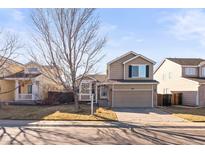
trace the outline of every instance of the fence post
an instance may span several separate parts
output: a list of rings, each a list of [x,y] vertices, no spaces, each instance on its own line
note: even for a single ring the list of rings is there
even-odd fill
[[[94,101],[93,94],[91,94],[91,115],[93,115],[93,103]]]

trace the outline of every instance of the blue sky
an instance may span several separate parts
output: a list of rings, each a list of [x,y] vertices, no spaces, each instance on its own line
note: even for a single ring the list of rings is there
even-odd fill
[[[107,55],[100,64],[98,71],[103,73],[105,70],[106,63],[116,57],[126,52],[131,50],[144,55],[154,60],[159,64],[165,57],[196,57],[205,58],[205,10],[201,9],[99,9],[95,11],[100,17],[102,23],[101,30],[102,33],[107,35],[108,39],[106,46],[102,51]],[[21,36],[23,41],[27,41],[29,39],[32,28],[29,17],[31,9],[0,9],[0,27],[16,32]],[[20,52],[26,56],[21,55],[18,59],[23,63],[27,62],[26,49],[24,49]]]

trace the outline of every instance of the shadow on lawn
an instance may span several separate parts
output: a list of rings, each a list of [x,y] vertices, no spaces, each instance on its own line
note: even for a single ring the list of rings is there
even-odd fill
[[[43,120],[47,117],[54,117],[59,114],[65,114],[70,113],[68,114],[88,116],[90,115],[90,105],[84,104],[80,104],[80,110],[77,112],[75,111],[74,106],[73,104],[62,104],[64,105],[46,106],[42,105],[42,106],[16,105],[7,105],[3,106],[0,110],[0,119],[9,120]],[[49,119],[49,118],[45,120],[58,120],[58,119]],[[94,110],[98,109],[96,108],[98,107],[94,107]],[[63,120],[64,119],[60,119],[59,120]]]

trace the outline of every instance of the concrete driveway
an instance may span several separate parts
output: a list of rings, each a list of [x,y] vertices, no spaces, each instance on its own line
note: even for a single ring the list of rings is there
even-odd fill
[[[119,121],[130,123],[150,124],[153,123],[171,123],[184,122],[188,122],[187,120],[177,117],[163,111],[158,108],[122,108],[117,108],[113,110],[116,112]]]

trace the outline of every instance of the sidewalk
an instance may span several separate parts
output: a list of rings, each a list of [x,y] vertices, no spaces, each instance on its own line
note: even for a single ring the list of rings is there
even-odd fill
[[[149,127],[172,128],[182,127],[183,128],[205,128],[205,123],[201,123],[185,122],[160,122],[140,123],[123,121],[117,121],[119,122],[111,121],[43,121],[25,120],[0,120],[0,127],[90,127],[109,128],[126,128],[145,127]]]

